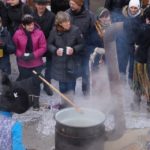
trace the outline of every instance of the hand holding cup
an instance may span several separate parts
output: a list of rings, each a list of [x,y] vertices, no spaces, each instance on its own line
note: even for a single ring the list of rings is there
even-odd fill
[[[72,55],[73,53],[73,48],[68,46],[66,48],[66,54],[68,55]]]
[[[63,56],[63,48],[58,48],[56,52],[58,56]]]

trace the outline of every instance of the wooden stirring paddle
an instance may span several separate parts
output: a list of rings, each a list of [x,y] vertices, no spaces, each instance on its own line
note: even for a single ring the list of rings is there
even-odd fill
[[[43,75],[39,75],[35,70],[31,71],[40,78],[38,79],[40,79],[49,87],[58,94],[72,106],[76,109],[77,112],[81,112],[81,109],[78,107],[80,106],[78,106],[74,103],[67,97],[63,94],[56,88],[51,84],[43,77],[41,76]]]

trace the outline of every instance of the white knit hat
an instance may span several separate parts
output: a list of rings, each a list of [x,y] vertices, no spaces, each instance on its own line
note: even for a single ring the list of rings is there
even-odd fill
[[[130,0],[129,4],[129,8],[133,6],[138,8],[139,10],[140,8],[140,1],[138,0]]]

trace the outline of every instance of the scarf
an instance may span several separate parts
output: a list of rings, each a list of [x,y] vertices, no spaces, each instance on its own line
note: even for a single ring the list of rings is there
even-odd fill
[[[32,53],[33,51],[33,45],[31,36],[31,32],[29,32],[25,30],[25,33],[27,37],[27,41],[26,48],[25,52],[28,53]]]
[[[134,18],[138,16],[139,14],[140,16],[141,10],[140,8],[139,11],[134,15],[131,14],[128,8],[128,15],[132,18]]]

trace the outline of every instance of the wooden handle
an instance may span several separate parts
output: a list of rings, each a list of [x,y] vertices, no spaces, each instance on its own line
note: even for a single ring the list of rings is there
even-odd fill
[[[54,91],[58,94],[71,105],[77,110],[75,111],[81,112],[81,109],[75,104],[67,97],[63,94],[56,88],[51,84],[44,78],[40,75],[39,76],[38,74],[34,69],[32,72],[37,75],[38,75],[38,77],[47,85]]]

